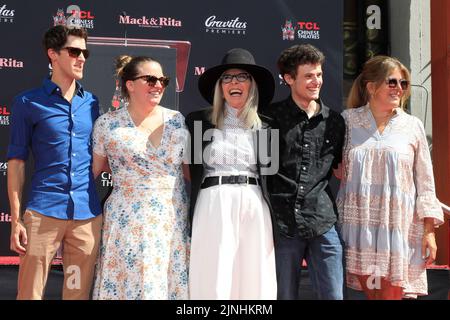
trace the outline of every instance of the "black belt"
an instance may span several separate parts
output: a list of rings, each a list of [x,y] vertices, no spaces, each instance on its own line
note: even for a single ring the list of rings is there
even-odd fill
[[[234,176],[221,176],[221,182],[219,176],[206,177],[201,185],[201,189],[203,189],[220,184],[247,184],[258,185],[260,184],[260,180],[256,178],[240,175],[236,175]]]

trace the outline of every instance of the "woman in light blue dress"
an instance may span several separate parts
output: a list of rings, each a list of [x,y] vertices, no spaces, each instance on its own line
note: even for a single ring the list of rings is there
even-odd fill
[[[102,115],[96,122],[93,135],[94,164],[94,174],[108,166],[111,170],[114,189],[105,204],[102,240],[93,296],[96,299],[188,299],[188,225],[187,220],[188,200],[185,188],[182,165],[184,161],[188,133],[185,129],[184,118],[181,113],[163,107],[159,104],[168,82],[159,63],[147,57],[122,57],[119,61],[119,75],[121,79],[123,93],[130,103],[125,107]]]

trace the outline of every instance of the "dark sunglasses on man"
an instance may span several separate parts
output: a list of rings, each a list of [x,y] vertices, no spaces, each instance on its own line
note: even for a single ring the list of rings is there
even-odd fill
[[[88,49],[84,49],[73,47],[65,47],[60,50],[67,50],[70,57],[74,58],[78,58],[82,52],[85,59],[88,59],[89,55],[90,54]]]
[[[395,88],[399,85],[397,84],[400,83],[400,86],[402,90],[406,90],[407,89],[409,85],[409,81],[403,79],[389,78],[387,80],[386,78],[386,83],[389,87],[390,88]]]
[[[158,80],[164,88],[168,86],[170,78],[165,76],[161,77],[158,78],[158,77],[151,75],[142,75],[144,76],[139,76],[132,79],[130,80],[144,79],[144,81],[146,81],[148,85],[155,86]]]

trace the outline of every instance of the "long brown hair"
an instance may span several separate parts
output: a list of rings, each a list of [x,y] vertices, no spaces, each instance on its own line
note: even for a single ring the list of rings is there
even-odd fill
[[[393,57],[379,55],[372,58],[365,63],[362,71],[354,81],[347,100],[347,108],[357,108],[366,105],[369,101],[370,96],[367,90],[367,83],[374,82],[377,89],[382,85],[383,85],[386,79],[393,70],[399,69],[404,79],[410,82],[411,78],[409,70],[397,59]],[[405,108],[406,102],[410,95],[410,86],[403,92],[403,94],[400,103],[400,107]]]

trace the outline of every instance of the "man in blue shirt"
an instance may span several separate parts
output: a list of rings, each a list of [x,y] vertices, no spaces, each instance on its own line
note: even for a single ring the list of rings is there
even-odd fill
[[[83,29],[70,29],[65,26],[54,26],[46,32],[43,41],[44,48],[52,67],[52,74],[50,78],[45,79],[41,87],[22,93],[16,97],[13,104],[10,140],[8,151],[8,192],[11,210],[11,249],[19,254],[21,258],[20,262],[17,299],[42,299],[51,262],[59,246],[63,244],[64,285],[63,292],[63,299],[89,299],[95,263],[99,245],[102,220],[100,204],[96,193],[94,179],[91,169],[92,158],[91,141],[91,134],[94,122],[99,115],[98,99],[86,90],[76,81],[82,78],[84,64],[90,53],[86,49],[87,32]],[[25,163],[31,148],[34,161],[34,169],[31,182],[32,186],[27,205],[22,204],[22,192],[25,180]],[[26,209],[21,220],[20,216],[21,209]]]

